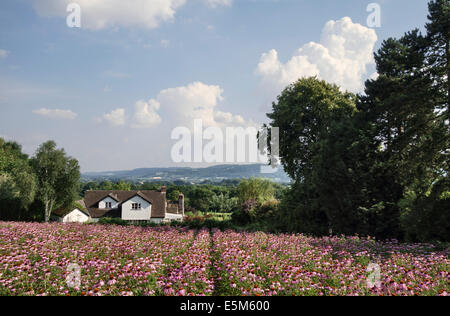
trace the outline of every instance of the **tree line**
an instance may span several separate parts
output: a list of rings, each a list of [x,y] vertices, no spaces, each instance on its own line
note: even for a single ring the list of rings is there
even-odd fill
[[[78,195],[80,175],[80,168],[77,160],[68,156],[63,149],[58,149],[55,142],[49,141],[42,144],[37,150],[34,156],[30,157],[22,152],[22,148],[18,143],[4,140],[0,137],[0,220],[16,220],[27,221],[32,220],[49,222],[52,211],[61,207],[69,207]]]
[[[281,198],[286,186],[261,179],[249,179],[241,180],[237,179],[223,184],[203,184],[199,185],[185,184],[177,184],[170,182],[155,182],[135,183],[122,181],[110,182],[112,181],[88,182],[81,183],[81,189],[80,194],[82,197],[87,190],[160,190],[161,186],[167,186],[167,200],[177,203],[181,192],[185,198],[185,208],[187,212],[194,213],[206,213],[210,212],[225,213],[232,213],[242,209],[242,205],[249,201],[265,202],[272,199]]]
[[[449,40],[450,36],[450,2],[446,0],[429,1],[429,16],[425,35],[417,29],[407,33],[399,39],[390,38],[384,41],[375,56],[378,78],[365,82],[365,93],[357,95],[342,91],[338,86],[313,78],[304,78],[289,86],[279,95],[269,115],[271,127],[280,127],[280,154],[284,168],[293,180],[294,184],[281,203],[276,224],[277,229],[321,235],[330,233],[371,235],[381,239],[396,238],[416,241],[439,240],[450,240],[449,120],[450,66]]]

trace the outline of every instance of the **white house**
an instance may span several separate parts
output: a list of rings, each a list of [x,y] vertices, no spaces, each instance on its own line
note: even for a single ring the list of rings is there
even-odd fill
[[[162,187],[160,191],[151,191],[147,190],[137,191],[86,191],[84,199],[77,202],[74,209],[67,212],[59,211],[55,212],[60,218],[62,222],[66,223],[77,222],[81,223],[90,221],[95,222],[104,217],[119,218],[126,221],[154,223],[160,223],[170,221],[182,221],[184,216],[184,196],[180,194],[178,203],[174,204],[167,201],[166,196],[166,187]]]

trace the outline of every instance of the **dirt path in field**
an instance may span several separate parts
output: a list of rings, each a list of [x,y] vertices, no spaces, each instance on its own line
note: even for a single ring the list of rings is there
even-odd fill
[[[216,269],[215,265],[219,255],[215,250],[214,247],[214,237],[213,239],[214,234],[211,230],[210,233],[210,250],[211,262],[210,269],[212,276],[214,280],[214,291],[212,295],[214,296],[218,296],[220,295],[219,290],[220,281],[218,280],[219,274],[219,273]]]

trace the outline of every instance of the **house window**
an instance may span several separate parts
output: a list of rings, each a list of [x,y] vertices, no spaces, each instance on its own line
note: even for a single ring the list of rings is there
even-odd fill
[[[106,202],[105,204],[107,205],[105,206],[107,209],[111,209],[112,207],[112,202]]]
[[[142,209],[141,204],[142,203],[132,203],[132,210],[140,210]]]

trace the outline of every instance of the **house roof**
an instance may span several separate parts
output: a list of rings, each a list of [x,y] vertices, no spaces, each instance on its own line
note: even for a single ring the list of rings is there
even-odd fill
[[[109,217],[113,217],[120,216],[120,211],[116,209],[115,210],[107,209],[98,209],[98,203],[104,199],[104,198],[114,196],[119,203],[120,208],[121,204],[131,199],[132,197],[139,196],[145,200],[152,204],[152,218],[164,218],[166,213],[166,194],[158,191],[143,190],[141,191],[123,191],[113,190],[111,191],[86,191],[84,201],[86,207],[92,218]]]
[[[111,193],[106,197],[111,197],[113,199],[117,202],[121,202],[120,201],[117,196],[112,193]]]
[[[122,203],[124,203],[128,201],[134,197],[137,196],[141,197],[141,198],[150,203],[153,204],[152,201],[148,200],[150,199],[140,191],[137,192],[137,193],[131,196],[126,200],[122,201]]]

